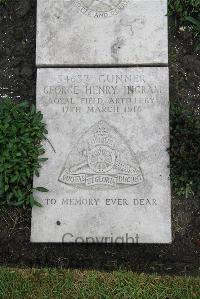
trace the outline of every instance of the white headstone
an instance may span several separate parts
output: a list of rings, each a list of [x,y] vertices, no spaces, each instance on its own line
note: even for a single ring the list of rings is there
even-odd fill
[[[39,69],[37,79],[37,108],[42,111],[48,130],[48,141],[43,142],[49,159],[44,165],[38,178],[34,177],[34,187],[41,186],[49,189],[48,193],[35,192],[35,196],[42,204],[44,208],[33,208],[31,241],[36,242],[88,242],[167,243],[171,241],[170,191],[168,148],[169,144],[169,119],[168,68],[163,67],[132,68],[71,68]]]
[[[37,66],[75,66],[103,65],[107,66],[124,65],[139,65],[168,64],[168,41],[167,18],[167,0],[62,0],[38,0],[37,17]]]

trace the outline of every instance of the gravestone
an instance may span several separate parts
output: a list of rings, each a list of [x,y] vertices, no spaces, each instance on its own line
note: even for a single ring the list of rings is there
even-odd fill
[[[128,65],[151,64],[149,65],[167,64],[168,60],[168,46],[167,13],[167,0],[101,0],[96,1],[92,0],[38,0],[37,27],[37,66],[53,66],[108,65]]]
[[[37,109],[43,113],[48,130],[48,140],[43,142],[48,160],[41,169],[40,177],[34,177],[34,186],[44,186],[50,191],[46,193],[35,192],[35,197],[44,206],[41,208],[33,207],[31,242],[94,242],[105,243],[171,243],[171,208],[168,149],[169,145],[169,77],[167,63],[167,32],[166,1],[132,1],[114,0],[110,1],[74,0],[69,1],[45,0],[38,2],[37,63]]]

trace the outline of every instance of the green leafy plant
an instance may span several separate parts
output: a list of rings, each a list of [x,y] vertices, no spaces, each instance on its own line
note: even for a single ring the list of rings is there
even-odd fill
[[[200,118],[191,110],[180,105],[180,103],[172,103],[171,106],[171,117],[170,121],[171,131],[171,147],[170,151],[171,157],[171,178],[175,194],[179,195],[183,195],[187,197],[190,195],[199,195],[200,191],[200,178],[199,174],[200,166]]]
[[[200,10],[200,1],[198,0],[169,0],[168,3],[168,11],[169,15],[176,15],[178,19],[182,22],[184,22],[186,17],[188,16],[192,16],[194,17],[198,15]]]
[[[41,206],[33,196],[33,192],[32,181],[33,175],[39,176],[39,171],[41,167],[41,164],[47,160],[47,158],[41,157],[45,152],[41,142],[47,133],[46,126],[42,121],[43,117],[41,113],[37,112],[34,105],[30,106],[27,101],[17,103],[13,100],[9,98],[3,98],[0,102],[0,205],[17,206]],[[49,191],[42,187],[36,188],[36,190],[44,192]]]
[[[197,43],[196,50],[200,50],[200,13],[198,16],[198,19],[190,16],[187,16],[186,19],[191,24],[193,28],[193,31],[196,32],[197,39]]]
[[[6,4],[8,0],[0,0],[0,5]]]
[[[171,15],[175,15],[180,25],[184,25],[190,26],[195,35],[195,37],[197,40],[196,45],[197,43],[196,50],[200,50],[200,0],[169,0],[168,5],[168,14]]]

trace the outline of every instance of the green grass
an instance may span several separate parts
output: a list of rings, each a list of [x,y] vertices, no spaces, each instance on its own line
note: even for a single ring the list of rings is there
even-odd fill
[[[93,271],[64,270],[52,269],[51,270],[45,269],[41,270],[31,269],[24,270],[1,268],[0,271],[0,298],[11,299],[35,298],[39,299],[43,298],[50,299],[64,298],[68,299],[72,298],[111,299],[115,298],[154,299],[183,299],[200,298],[199,286],[200,278],[184,277],[163,276],[139,274],[131,272],[113,272],[109,273]]]

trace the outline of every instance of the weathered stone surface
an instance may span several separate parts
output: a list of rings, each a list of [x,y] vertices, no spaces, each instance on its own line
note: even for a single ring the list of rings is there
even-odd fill
[[[88,237],[93,238],[87,241],[102,242],[125,242],[128,237],[133,237],[135,242],[144,243],[163,243],[171,241],[170,190],[169,171],[168,167],[169,161],[167,150],[169,141],[168,100],[168,68],[164,67],[145,68],[97,68],[89,69],[85,68],[39,69],[37,79],[37,108],[42,111],[49,130],[48,140],[44,144],[48,160],[43,167],[39,178],[34,178],[34,187],[41,186],[50,189],[48,193],[38,193],[34,194],[42,204],[44,208],[34,208],[32,218],[32,232],[31,241],[36,242],[82,242]]]
[[[161,0],[97,0],[93,1],[89,0],[38,0],[37,19],[37,65],[42,66],[105,65],[125,65],[168,64],[168,44],[167,21],[167,0]]]

